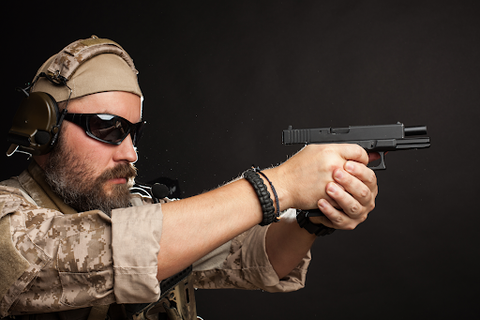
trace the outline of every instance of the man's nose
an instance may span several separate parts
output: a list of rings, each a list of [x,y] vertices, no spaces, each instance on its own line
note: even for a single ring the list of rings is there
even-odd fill
[[[117,151],[115,155],[115,160],[118,161],[126,161],[130,163],[135,163],[138,159],[136,148],[134,147],[131,134],[129,134],[122,142],[118,147]]]

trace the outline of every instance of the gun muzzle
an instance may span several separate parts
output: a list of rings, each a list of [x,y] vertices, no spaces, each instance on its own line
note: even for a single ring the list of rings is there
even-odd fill
[[[409,127],[405,127],[404,129],[404,132],[405,136],[412,136],[423,135],[427,134],[427,127],[425,126],[413,126]]]

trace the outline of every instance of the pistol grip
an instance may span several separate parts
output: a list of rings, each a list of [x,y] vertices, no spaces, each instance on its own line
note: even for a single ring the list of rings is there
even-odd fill
[[[384,170],[386,169],[385,158],[385,152],[383,151],[378,151],[378,152],[380,156],[380,163],[376,166],[367,166],[373,170]]]

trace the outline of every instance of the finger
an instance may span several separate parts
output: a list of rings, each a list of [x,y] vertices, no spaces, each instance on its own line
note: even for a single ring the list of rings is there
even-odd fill
[[[350,144],[346,145],[342,144],[340,149],[340,153],[343,158],[347,160],[351,160],[359,162],[364,164],[367,165],[369,161],[369,156],[367,152],[361,147],[358,145],[354,144]]]
[[[351,175],[355,177],[368,187],[374,196],[375,198],[378,192],[377,179],[374,171],[362,164],[352,161],[347,161],[344,167],[345,171]]]
[[[335,188],[335,185],[329,185],[327,188],[327,194],[343,207],[343,205],[349,205],[352,198],[358,201],[362,206],[369,204],[372,200],[372,190],[363,182],[356,177],[345,171],[341,169],[335,170],[333,175],[336,183],[337,183],[344,188],[346,194],[338,192],[333,192]],[[343,200],[343,203],[338,202]],[[347,197],[348,194],[351,197]]]
[[[320,210],[324,215],[325,216],[313,216],[315,217],[310,216],[309,218],[312,223],[317,224],[322,224],[328,227],[334,228],[335,226],[331,220],[329,219],[337,219],[338,221],[337,213],[338,209],[337,209],[328,201],[324,199],[322,199],[318,201],[318,207]]]
[[[333,207],[327,200],[321,199],[318,203],[318,208],[324,213],[325,217],[310,217],[311,222],[318,224],[320,223],[328,227],[338,229],[349,230],[353,230],[361,222],[349,218],[346,214],[339,210]]]
[[[327,189],[327,193],[340,207],[341,211],[349,217],[353,219],[358,219],[363,217],[367,211],[367,207],[370,208],[371,204],[371,200],[365,200],[365,203],[363,203],[358,200],[351,194],[345,190],[344,190],[337,184],[332,182],[328,184]],[[364,187],[367,191],[368,194],[370,194],[369,188]]]
[[[333,174],[336,183],[337,183],[345,188],[345,194],[338,192],[334,193],[334,188],[330,184],[327,188],[327,193],[331,198],[337,202],[346,214],[353,218],[357,218],[364,213],[372,210],[375,206],[376,188],[376,183],[371,188],[355,176],[341,169],[336,169]],[[365,165],[360,165],[365,168]]]

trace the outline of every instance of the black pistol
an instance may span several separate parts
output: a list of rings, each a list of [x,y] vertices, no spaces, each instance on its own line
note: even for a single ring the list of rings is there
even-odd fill
[[[364,148],[367,152],[376,152],[380,154],[380,164],[370,169],[377,170],[386,169],[385,158],[385,152],[400,150],[426,148],[430,147],[430,138],[425,136],[427,133],[427,126],[416,126],[406,127],[401,123],[396,124],[382,125],[354,126],[333,128],[323,128],[293,129],[291,125],[287,130],[283,130],[282,141],[283,145],[302,144],[313,144],[340,143],[357,144]]]
[[[427,126],[416,126],[406,127],[401,123],[386,125],[354,126],[345,127],[331,128],[293,129],[290,125],[288,129],[283,131],[282,138],[283,145],[321,143],[340,143],[357,144],[364,148],[367,152],[378,152],[380,155],[380,164],[370,168],[374,170],[381,170],[386,169],[385,158],[385,152],[400,150],[426,148],[430,147],[430,138],[425,136],[427,133]],[[303,210],[308,217],[323,216],[323,213],[318,209]]]

